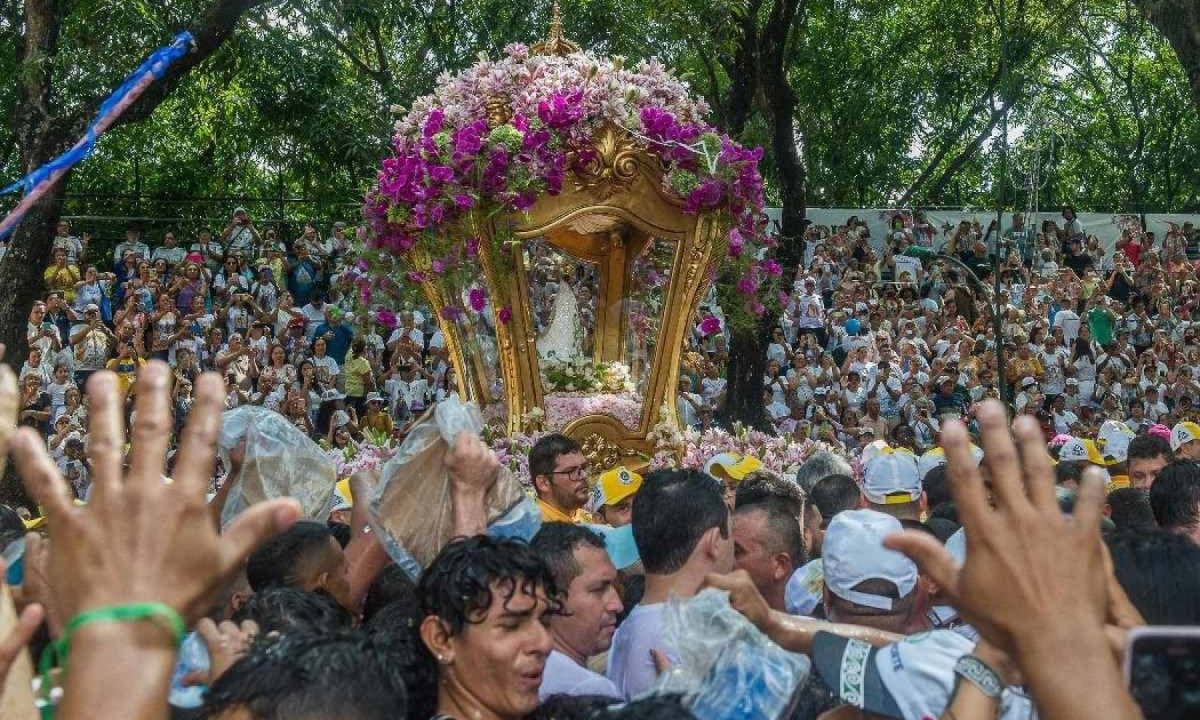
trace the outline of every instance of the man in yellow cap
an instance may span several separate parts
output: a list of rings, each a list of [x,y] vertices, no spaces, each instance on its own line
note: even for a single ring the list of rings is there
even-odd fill
[[[1175,425],[1171,431],[1170,445],[1177,458],[1200,461],[1200,424],[1186,420]]]
[[[623,466],[619,466],[602,473],[592,491],[591,508],[596,518],[615,528],[627,525],[632,522],[632,505],[635,495],[641,487],[643,480],[642,476]]]
[[[761,461],[751,456],[744,456],[734,453],[721,453],[714,456],[706,463],[704,471],[723,484],[726,503],[732,511],[734,505],[734,501],[737,485],[751,473],[763,467]]]

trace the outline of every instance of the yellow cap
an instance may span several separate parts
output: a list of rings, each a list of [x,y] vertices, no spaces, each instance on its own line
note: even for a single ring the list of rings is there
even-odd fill
[[[762,462],[750,455],[743,456],[732,453],[722,453],[709,460],[705,469],[710,475],[719,480],[731,480],[735,482],[740,482],[751,473],[762,468]]]
[[[597,510],[602,507],[616,504],[638,492],[643,482],[642,476],[635,472],[623,466],[618,466],[602,473],[592,489],[592,509]]]
[[[1126,475],[1119,475],[1117,476],[1112,476],[1106,486],[1106,494],[1118,489],[1122,489],[1130,487],[1130,478]]]
[[[334,495],[334,505],[331,511],[348,510],[353,508],[353,498],[350,483],[350,479],[346,478],[336,483]]]
[[[1170,445],[1173,452],[1177,452],[1184,445],[1189,442],[1196,440],[1200,440],[1200,425],[1194,422],[1188,421],[1177,423],[1171,431]]]

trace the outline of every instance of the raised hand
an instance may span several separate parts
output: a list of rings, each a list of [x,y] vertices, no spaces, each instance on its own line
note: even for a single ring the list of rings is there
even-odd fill
[[[152,361],[140,370],[136,386],[136,421],[132,429],[131,469],[122,476],[124,437],[123,402],[114,373],[97,372],[89,382],[89,452],[93,470],[92,498],[87,506],[75,506],[68,486],[46,453],[45,444],[36,432],[25,427],[14,435],[13,453],[28,491],[49,515],[52,550],[47,567],[58,610],[65,620],[97,607],[138,602],[163,602],[191,620],[203,614],[223,584],[258,543],[294,522],[301,512],[295,501],[284,499],[258,504],[239,517],[224,535],[218,535],[207,510],[205,494],[212,473],[223,398],[223,384],[218,374],[203,374],[195,383],[195,402],[181,440],[172,484],[164,480],[165,459],[171,428],[170,370],[164,363]]]

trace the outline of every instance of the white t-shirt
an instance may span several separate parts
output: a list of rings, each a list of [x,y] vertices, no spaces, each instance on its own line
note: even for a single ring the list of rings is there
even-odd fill
[[[622,698],[630,699],[646,691],[657,680],[657,673],[649,650],[655,649],[665,652],[672,662],[678,661],[665,645],[663,634],[663,614],[665,603],[635,606],[623,623],[616,630],[608,658],[606,676],[614,683]]]
[[[620,693],[615,685],[607,678],[577,664],[563,653],[553,649],[547,658],[543,674],[543,681],[539,690],[539,700],[543,701],[553,695],[584,696],[599,696],[621,698]]]

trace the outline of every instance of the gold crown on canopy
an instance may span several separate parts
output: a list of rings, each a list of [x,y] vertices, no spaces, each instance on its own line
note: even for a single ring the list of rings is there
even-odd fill
[[[554,0],[551,11],[551,18],[548,36],[546,40],[537,43],[532,46],[531,52],[536,55],[564,56],[582,51],[579,45],[565,38],[562,25],[560,5],[558,0]]]

